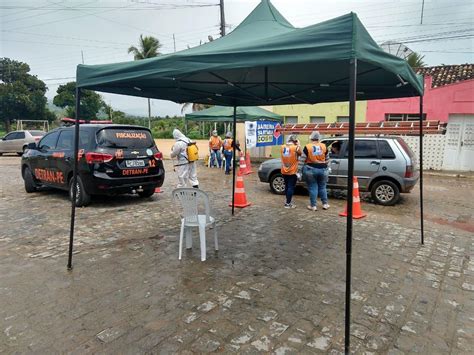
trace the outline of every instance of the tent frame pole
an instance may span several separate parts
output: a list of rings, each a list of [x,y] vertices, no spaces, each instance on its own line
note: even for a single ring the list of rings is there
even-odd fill
[[[264,70],[265,88],[265,100],[268,101],[268,83],[269,85],[268,80],[268,66],[265,66]]]
[[[77,184],[78,161],[79,139],[79,134],[80,130],[79,127],[80,123],[79,119],[80,115],[80,105],[81,89],[76,86],[76,107],[75,113],[76,117],[74,135],[74,146],[73,169],[72,186],[74,186],[72,194],[71,209],[70,233],[69,244],[67,270],[73,270],[72,261],[74,239],[75,215],[76,210]]]
[[[233,176],[232,191],[232,216],[234,216],[235,206],[234,207],[235,197],[235,186],[236,166],[236,105],[234,105],[233,112],[233,157],[232,172]]]
[[[347,196],[347,209],[346,232],[346,279],[345,302],[345,343],[344,347],[346,355],[350,353],[350,314],[351,292],[351,266],[352,250],[353,218],[353,188],[354,166],[355,131],[356,96],[357,82],[357,58],[350,59],[350,70],[349,109],[349,131],[348,150],[349,154],[348,159]]]
[[[424,223],[423,200],[423,95],[420,95],[419,100],[420,98],[420,110],[419,123],[420,121],[419,128],[419,160],[420,188],[420,222],[421,240],[421,244],[424,245]]]

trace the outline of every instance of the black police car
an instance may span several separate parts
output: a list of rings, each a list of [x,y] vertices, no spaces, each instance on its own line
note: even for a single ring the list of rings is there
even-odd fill
[[[162,154],[157,148],[149,130],[139,126],[104,124],[81,124],[80,128],[76,206],[85,206],[91,201],[91,195],[111,195],[129,193],[137,193],[142,197],[149,197],[153,195],[156,187],[162,187],[165,175],[162,159]],[[57,128],[48,133],[37,143],[30,143],[21,161],[21,169],[26,192],[30,193],[35,191],[42,186],[47,186],[67,190],[72,200],[72,189],[74,137],[74,126]]]

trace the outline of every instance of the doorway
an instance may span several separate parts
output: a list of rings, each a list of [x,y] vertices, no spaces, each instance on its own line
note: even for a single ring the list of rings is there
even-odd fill
[[[446,144],[443,162],[443,169],[448,170],[470,171],[474,171],[474,115],[450,115],[446,135]]]

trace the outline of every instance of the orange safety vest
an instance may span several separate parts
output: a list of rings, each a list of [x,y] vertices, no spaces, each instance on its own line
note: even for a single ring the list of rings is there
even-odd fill
[[[282,162],[281,173],[285,175],[293,175],[297,173],[298,169],[298,156],[301,155],[301,151],[300,147],[292,144],[281,145],[281,160]]]
[[[215,137],[216,136],[211,136],[210,140],[209,141],[209,147],[213,150],[219,150],[222,146],[222,141],[220,137],[219,136]]]
[[[325,163],[326,161],[326,157],[327,149],[325,144],[321,143],[310,143],[306,145],[306,149],[308,153],[306,160],[306,163]]]
[[[223,144],[224,150],[231,151],[233,150],[233,145],[232,147],[233,139],[229,138],[225,138],[227,139],[224,139]]]

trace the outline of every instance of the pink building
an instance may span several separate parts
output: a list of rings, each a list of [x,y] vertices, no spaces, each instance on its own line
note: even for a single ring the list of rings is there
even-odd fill
[[[424,119],[448,122],[448,128],[445,139],[443,165],[443,169],[454,170],[474,170],[474,64],[465,64],[463,65],[452,65],[421,68],[416,72],[425,76],[424,112]],[[400,99],[372,100],[367,102],[366,120],[370,122],[391,121],[408,121],[418,119],[419,113],[419,98],[401,98]]]
[[[427,120],[439,120],[444,122],[448,122],[451,115],[474,115],[474,79],[473,64],[465,65],[439,66],[419,69],[416,73],[425,75],[424,115]],[[401,98],[399,99],[375,100],[368,101],[367,106],[367,121],[374,122],[378,122],[388,120],[396,121],[417,119],[419,115],[419,98]]]

